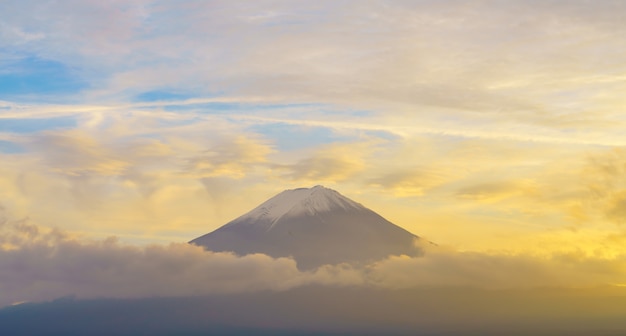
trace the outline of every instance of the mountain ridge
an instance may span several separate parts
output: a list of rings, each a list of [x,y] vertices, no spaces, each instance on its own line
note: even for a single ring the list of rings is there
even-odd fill
[[[357,265],[385,258],[391,255],[405,255],[416,256],[422,254],[415,242],[419,237],[392,223],[373,211],[331,189],[319,185],[311,188],[300,188],[286,190],[274,196],[248,212],[215,230],[189,242],[215,252],[233,252],[239,255],[262,253],[274,257],[292,257],[301,269],[311,269],[326,264],[348,263]]]

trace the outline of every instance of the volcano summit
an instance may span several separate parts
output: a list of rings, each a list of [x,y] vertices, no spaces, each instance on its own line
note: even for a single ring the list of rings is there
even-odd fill
[[[283,191],[247,213],[212,232],[197,238],[189,242],[215,252],[229,251],[241,255],[261,253],[274,257],[293,257],[301,269],[310,269],[326,264],[337,264],[342,263],[361,264],[382,259],[391,255],[403,255],[416,256],[422,253],[415,243],[419,237],[390,222],[371,210],[331,189],[319,185],[312,188],[301,188]]]

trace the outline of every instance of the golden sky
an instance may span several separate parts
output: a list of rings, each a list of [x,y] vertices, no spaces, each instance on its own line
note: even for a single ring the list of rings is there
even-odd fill
[[[620,282],[626,250],[626,53],[626,1],[600,1],[163,1],[119,1],[3,2],[0,6],[0,207],[5,222],[25,221],[46,230],[56,228],[74,237],[97,240],[112,236],[129,245],[182,243],[213,230],[249,210],[284,189],[325,185],[372,209],[394,223],[445,248],[497,258],[587,258],[612,264],[610,283]],[[16,248],[10,239],[3,240],[4,249]]]
[[[96,236],[115,235],[127,241],[146,242],[183,241],[220,226],[285,188],[324,184],[368,206],[399,225],[439,242],[473,250],[520,248],[620,248],[626,214],[626,125],[623,111],[626,77],[624,25],[620,16],[621,2],[457,2],[453,1],[305,3],[275,2],[200,2],[155,4],[149,1],[99,3],[87,1],[62,3],[58,6],[4,6],[2,46],[0,130],[2,165],[0,201],[10,216]]]

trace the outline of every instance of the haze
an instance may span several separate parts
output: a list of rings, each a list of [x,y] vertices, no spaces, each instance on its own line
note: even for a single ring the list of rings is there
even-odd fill
[[[76,300],[151,300],[157,297],[181,300],[223,294],[296,293],[312,288],[364,291],[432,291],[452,308],[466,295],[448,295],[451,288],[486,294],[484,317],[505,304],[489,299],[496,292],[514,299],[526,290],[537,294],[537,301],[519,305],[513,314],[485,320],[484,325],[542,319],[535,330],[552,330],[565,324],[576,330],[623,333],[622,287],[626,282],[626,76],[626,1],[349,1],[97,1],[93,0],[33,1],[0,1],[0,307],[25,302],[46,302],[73,294]],[[393,223],[437,245],[425,245],[423,257],[394,256],[365,266],[327,265],[313,270],[299,271],[293,259],[208,252],[185,242],[214,230],[284,190],[323,184],[379,213]],[[358,308],[344,320],[387,326],[403,310],[421,309],[404,302],[386,312]],[[455,316],[436,309],[427,316],[445,316],[446,323],[467,321],[473,309],[468,305]],[[572,301],[573,311],[554,297],[590,298]],[[537,313],[537,306],[558,308]]]

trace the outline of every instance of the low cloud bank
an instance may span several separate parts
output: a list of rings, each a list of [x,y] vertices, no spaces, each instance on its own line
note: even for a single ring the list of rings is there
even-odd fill
[[[416,258],[396,256],[359,268],[348,265],[327,265],[312,271],[298,271],[295,260],[288,258],[273,258],[259,254],[240,257],[229,253],[213,253],[185,243],[140,247],[121,244],[115,239],[91,240],[74,237],[66,232],[41,228],[26,221],[5,221],[0,223],[0,307],[26,301],[44,301],[71,295],[80,298],[126,298],[187,296],[264,291],[283,291],[307,285],[400,289],[422,287],[470,287],[486,289],[553,287],[588,287],[626,283],[626,256],[609,259],[598,258],[580,254],[555,255],[544,258],[516,255],[494,255],[456,252],[433,246],[427,247],[425,256]]]
[[[299,272],[293,259],[285,258],[274,259],[262,254],[239,257],[229,253],[217,253],[205,252],[202,248],[184,243],[176,243],[143,247],[123,245],[113,238],[100,241],[78,239],[58,230],[45,230],[23,221],[3,224],[0,238],[0,306],[23,301],[41,301],[71,295],[81,298],[105,297],[132,298],[158,296],[186,296],[266,290],[284,290],[307,284],[359,285],[364,281],[358,271],[345,267],[323,267],[313,272]]]
[[[460,252],[438,247],[425,246],[425,257],[411,258],[404,256],[394,256],[370,266],[371,271],[367,274],[369,283],[389,288],[408,288],[418,286],[436,287],[441,286],[470,287],[485,289],[500,289],[550,287],[589,287],[609,285],[620,285],[626,283],[626,254],[610,258],[593,256],[583,252],[556,253],[546,256],[491,254],[472,252]]]

